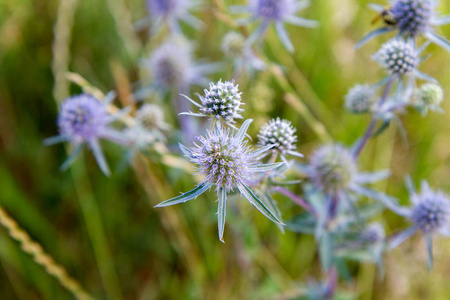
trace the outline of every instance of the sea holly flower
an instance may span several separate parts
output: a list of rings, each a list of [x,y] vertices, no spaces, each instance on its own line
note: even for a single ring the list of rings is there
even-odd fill
[[[130,127],[124,130],[124,133],[130,141],[130,145],[132,152],[129,156],[132,156],[136,151],[145,149],[156,142],[165,142],[166,140],[164,133],[170,130],[171,126],[164,121],[164,113],[161,107],[155,104],[144,104],[138,110],[134,119],[135,123]]]
[[[246,24],[256,20],[260,20],[261,24],[251,36],[249,40],[254,42],[261,38],[271,23],[273,23],[276,31],[284,47],[290,52],[294,52],[294,47],[284,27],[284,23],[288,23],[293,25],[310,28],[318,27],[318,22],[299,17],[295,14],[309,6],[310,2],[309,0],[300,1],[296,0],[250,0],[248,6],[236,6],[232,7],[232,12],[245,13],[251,13],[252,17],[246,19],[240,20],[240,23]]]
[[[434,83],[426,83],[419,88],[416,94],[414,105],[421,114],[425,116],[428,112],[430,110],[438,112],[443,113],[444,111],[440,106],[444,98],[443,89],[438,84]]]
[[[392,205],[392,199],[386,195],[371,189],[363,185],[376,182],[389,177],[390,171],[386,170],[369,173],[359,171],[356,159],[352,151],[339,144],[328,144],[320,147],[313,153],[308,164],[304,165],[299,164],[300,171],[305,173],[314,187],[325,195],[328,200],[327,208],[329,211],[325,216],[333,215],[338,209],[339,203],[343,202],[348,204],[353,207],[351,195],[355,194],[364,196],[381,202],[386,205]]]
[[[429,262],[429,267],[432,267],[432,237],[437,234],[440,234],[447,237],[450,237],[450,201],[447,195],[440,191],[435,191],[431,190],[427,182],[423,181],[421,185],[421,193],[416,192],[410,178],[407,182],[410,195],[410,200],[413,206],[408,208],[398,205],[390,209],[396,213],[409,219],[412,224],[412,226],[396,235],[390,240],[390,248],[393,249],[415,233],[420,232],[426,237]]]
[[[221,64],[209,63],[197,63],[192,60],[192,49],[188,42],[182,39],[170,39],[153,51],[148,59],[143,60],[143,67],[149,70],[152,76],[153,80],[152,84],[138,91],[135,96],[139,100],[143,99],[156,91],[162,94],[167,93],[173,89],[178,89],[185,90],[192,85],[206,85],[209,81],[206,76],[219,70]]]
[[[273,119],[266,123],[262,126],[258,135],[259,140],[259,144],[263,147],[269,145],[273,145],[273,147],[270,151],[274,154],[280,154],[282,160],[286,163],[287,161],[285,155],[289,154],[298,157],[303,157],[303,155],[295,150],[296,147],[295,144],[297,141],[297,136],[295,135],[296,129],[292,125],[290,121],[286,120],[282,120],[278,117],[275,119]]]
[[[146,23],[151,22],[154,30],[159,31],[164,23],[166,23],[172,33],[179,34],[182,32],[180,28],[179,22],[182,21],[196,29],[201,28],[202,22],[188,12],[189,10],[195,6],[197,2],[190,0],[146,0],[146,5],[149,12],[150,16],[140,21],[140,23]]]
[[[351,88],[345,97],[345,107],[349,112],[357,114],[372,112],[374,107],[378,100],[375,88],[371,85],[367,84],[357,84]]]
[[[368,41],[382,34],[396,30],[398,30],[400,36],[406,39],[414,39],[419,36],[423,36],[430,41],[450,51],[450,42],[440,35],[436,34],[433,27],[443,25],[450,23],[450,16],[439,17],[435,12],[438,0],[393,0],[388,8],[378,5],[372,4],[371,8],[379,12],[385,26],[369,33],[358,43],[356,47],[360,47]]]
[[[99,139],[103,138],[117,143],[126,145],[129,141],[122,133],[111,128],[109,124],[118,118],[119,115],[114,116],[109,114],[107,110],[107,106],[114,97],[107,97],[102,102],[90,94],[82,94],[65,99],[62,104],[58,119],[59,135],[45,140],[44,143],[50,145],[62,142],[68,141],[75,147],[67,160],[61,167],[62,170],[67,169],[75,159],[80,152],[84,144],[88,144],[92,151],[100,168],[105,175],[109,175],[110,171],[107,164],[99,143]]]
[[[199,113],[188,112],[180,113],[183,115],[188,115],[200,117],[211,117],[215,120],[222,120],[231,127],[236,123],[235,119],[242,119],[241,113],[244,110],[240,108],[242,99],[241,97],[242,93],[239,90],[238,85],[233,82],[235,81],[228,81],[222,82],[221,79],[218,83],[209,83],[209,89],[204,89],[204,96],[198,95],[201,102],[201,105],[188,97],[183,95],[189,101],[199,108]]]
[[[281,220],[276,217],[277,213],[273,209],[268,207],[256,196],[249,186],[249,181],[253,173],[266,172],[279,167],[282,163],[264,164],[259,163],[257,159],[261,154],[272,148],[272,145],[260,148],[256,150],[252,151],[244,140],[246,132],[252,120],[246,120],[236,134],[232,135],[228,129],[226,130],[220,126],[214,127],[212,131],[207,131],[206,137],[199,137],[197,141],[201,142],[190,149],[180,143],[180,148],[186,157],[197,166],[199,173],[205,177],[203,181],[194,189],[177,197],[170,199],[159,204],[155,207],[163,207],[185,202],[194,199],[214,186],[218,196],[218,226],[219,238],[223,243],[223,238],[225,222],[227,194],[236,188],[241,194],[265,216],[272,221],[278,224],[283,224]]]
[[[413,81],[416,77],[417,78],[433,82],[437,81],[430,76],[419,71],[417,67],[421,60],[419,55],[423,52],[427,45],[418,49],[410,42],[406,42],[400,39],[393,39],[382,45],[382,47],[373,55],[373,59],[379,62],[389,75],[387,79],[388,80],[393,77],[399,79],[406,77],[408,80],[407,86],[414,86]]]
[[[265,67],[265,63],[260,59],[256,56],[252,48],[246,41],[245,37],[240,33],[232,31],[226,34],[223,38],[221,44],[221,49],[226,56],[234,60],[234,68],[235,72],[239,72],[243,69],[250,73],[255,70],[263,70]]]

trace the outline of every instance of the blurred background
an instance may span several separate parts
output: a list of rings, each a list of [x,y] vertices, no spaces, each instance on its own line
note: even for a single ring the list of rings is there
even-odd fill
[[[157,37],[149,37],[145,31],[136,32],[131,25],[148,14],[144,1],[104,0],[64,0],[60,1],[0,0],[0,205],[58,262],[96,299],[294,299],[300,296],[309,280],[322,278],[314,237],[287,231],[283,234],[246,201],[238,197],[228,205],[225,245],[217,239],[215,192],[210,192],[182,206],[154,209],[155,204],[192,188],[198,178],[191,173],[164,165],[158,160],[145,160],[107,178],[99,170],[91,153],[85,150],[69,171],[61,172],[59,167],[68,155],[63,145],[43,147],[43,139],[57,134],[57,102],[82,90],[65,79],[66,70],[78,73],[104,92],[115,89],[126,90],[128,82],[136,82],[146,76],[139,67],[140,61],[164,40],[165,30]],[[292,120],[299,137],[298,148],[307,158],[315,147],[328,140],[328,136],[349,146],[364,132],[370,117],[350,115],[343,108],[343,97],[354,83],[375,83],[384,76],[383,71],[370,57],[388,37],[379,38],[355,52],[353,45],[374,26],[370,22],[377,14],[367,8],[367,1],[345,0],[315,0],[300,16],[320,21],[320,28],[310,29],[286,26],[297,50],[293,55],[287,53],[271,28],[264,49],[269,59],[286,67],[286,77],[282,83],[268,71],[257,73],[254,78],[241,77],[239,83],[245,104],[244,118],[254,118],[249,134],[255,137],[261,125],[272,117],[278,116]],[[429,113],[425,119],[413,111],[400,117],[408,134],[408,145],[403,142],[394,126],[369,143],[360,160],[362,170],[391,168],[394,174],[376,187],[400,199],[404,205],[409,202],[403,182],[404,176],[410,173],[415,183],[427,178],[432,187],[450,191],[450,101],[444,101],[445,114]],[[418,235],[385,257],[386,275],[380,279],[373,264],[349,264],[354,280],[340,283],[341,291],[357,299],[448,299],[450,294],[450,241],[438,239],[434,248],[435,266],[433,271],[427,271],[425,243]],[[0,228],[0,299],[73,299],[69,293],[10,238],[4,228]],[[220,13],[221,5],[243,4],[243,1],[204,0],[194,14],[207,25],[199,32],[183,25],[186,36],[196,44],[195,56],[213,62],[224,60],[220,45],[223,36],[231,29]],[[421,65],[421,70],[438,79],[449,99],[450,92],[450,53],[433,45],[426,51],[434,54]],[[105,141],[102,145],[112,170],[117,169],[124,150]],[[281,195],[275,195],[284,218],[288,220],[302,210]],[[408,226],[398,217],[387,211],[380,220],[390,233]],[[176,116],[169,98],[164,105],[167,120],[174,122]],[[213,81],[231,77],[230,67],[226,64],[224,70],[210,77]],[[450,3],[441,0],[440,12],[450,14]],[[295,104],[286,97],[286,85],[297,96]],[[438,32],[450,38],[450,26],[440,28]],[[201,92],[205,87],[195,87],[192,92]],[[321,134],[313,126],[326,128]]]

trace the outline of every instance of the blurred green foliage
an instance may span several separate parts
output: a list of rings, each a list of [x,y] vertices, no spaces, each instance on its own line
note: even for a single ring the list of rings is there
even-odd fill
[[[53,97],[55,79],[52,72],[54,32],[60,3],[56,1],[0,0],[0,203],[17,222],[78,280],[85,289],[98,299],[289,299],[299,296],[310,278],[322,276],[313,237],[288,232],[281,234],[277,227],[239,198],[229,202],[225,246],[217,240],[214,193],[207,193],[189,204],[155,210],[153,205],[193,186],[195,177],[178,169],[171,169],[157,161],[141,166],[139,174],[130,168],[109,178],[102,175],[89,152],[77,160],[71,171],[60,173],[59,166],[67,155],[63,146],[43,147],[42,139],[56,134],[57,99]],[[303,14],[322,23],[318,29],[288,28],[297,51],[292,56],[286,53],[271,29],[264,51],[270,59],[286,67],[287,83],[312,114],[334,139],[350,146],[369,123],[367,117],[350,115],[342,109],[344,93],[356,82],[375,82],[384,74],[370,57],[385,39],[378,39],[355,52],[352,45],[371,28],[373,12],[367,9],[366,1],[348,0],[316,0]],[[147,38],[145,32],[131,35],[125,30],[132,24],[121,13],[135,21],[145,16],[145,4],[141,1],[106,0],[74,1],[72,36],[67,43],[69,70],[80,74],[103,91],[116,89],[119,81],[113,67],[119,65],[132,83],[140,78],[139,58],[146,56],[163,38]],[[378,187],[408,203],[402,177],[410,173],[416,182],[423,178],[429,179],[431,185],[449,191],[450,159],[450,115],[430,114],[426,119],[413,112],[401,118],[408,133],[409,146],[402,143],[394,127],[369,143],[361,158],[361,167],[366,170],[392,168],[393,176]],[[448,241],[439,241],[435,247],[436,267],[431,273],[426,270],[426,256],[422,239],[415,239],[386,256],[386,278],[378,280],[374,265],[349,265],[356,281],[340,284],[344,291],[355,292],[356,299],[447,299],[450,294],[448,261],[450,245]],[[71,299],[71,295],[21,251],[19,245],[0,228],[0,299]],[[239,83],[246,104],[244,117],[256,119],[249,131],[254,137],[260,125],[271,117],[278,116],[292,120],[299,133],[299,151],[307,155],[323,141],[299,113],[288,104],[280,82],[268,72],[263,72],[252,79],[242,78]],[[195,14],[207,24],[202,32],[196,32],[187,27],[183,28],[189,38],[201,45],[195,52],[198,57],[216,61],[221,60],[220,40],[230,27],[218,17],[217,3],[229,5],[240,1],[205,1]],[[430,46],[433,56],[422,65],[423,70],[440,81],[449,96],[450,56],[439,47]],[[104,142],[106,155],[112,166],[117,166],[123,154],[119,147]],[[277,196],[285,220],[302,210],[285,198]],[[388,232],[405,226],[400,219],[388,212],[383,215]],[[214,76],[214,80],[231,76],[229,69]],[[165,110],[175,120],[170,102],[165,102]],[[441,11],[450,13],[450,4],[442,1]],[[70,84],[70,93],[80,93],[79,87]],[[445,27],[443,34],[450,37],[450,28]],[[445,100],[443,107],[450,112],[450,104]]]

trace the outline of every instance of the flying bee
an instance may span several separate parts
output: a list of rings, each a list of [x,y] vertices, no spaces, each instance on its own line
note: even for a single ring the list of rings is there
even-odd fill
[[[398,20],[396,18],[392,13],[390,10],[392,8],[389,6],[387,6],[373,19],[371,23],[374,24],[378,22],[381,18],[384,22],[384,23],[390,26],[394,26],[398,24]]]

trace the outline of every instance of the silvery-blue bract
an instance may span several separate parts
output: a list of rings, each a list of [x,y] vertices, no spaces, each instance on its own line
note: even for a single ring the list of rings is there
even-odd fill
[[[235,188],[252,204],[263,214],[272,221],[282,225],[282,221],[276,217],[276,212],[269,208],[259,199],[255,195],[249,187],[249,182],[253,173],[266,172],[279,167],[281,163],[266,164],[262,164],[257,160],[260,155],[269,150],[273,146],[268,146],[252,151],[244,140],[246,132],[252,120],[246,120],[236,134],[232,135],[229,130],[225,130],[220,126],[214,127],[212,131],[207,131],[207,136],[197,138],[200,143],[189,149],[180,143],[180,147],[185,156],[191,160],[197,167],[200,174],[204,176],[203,181],[193,190],[171,199],[158,204],[157,207],[162,207],[182,203],[194,199],[215,185],[218,196],[218,219],[219,239],[223,242],[223,236],[225,223],[227,194]]]

